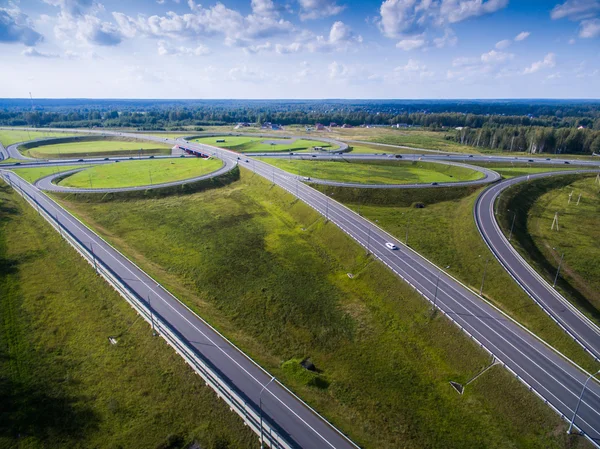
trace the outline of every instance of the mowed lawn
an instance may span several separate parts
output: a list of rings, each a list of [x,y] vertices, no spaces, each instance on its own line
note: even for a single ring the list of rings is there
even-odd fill
[[[84,135],[80,133],[69,133],[67,129],[65,132],[30,131],[24,130],[8,130],[0,129],[0,143],[6,147],[15,143],[28,141],[41,138],[60,137],[66,137],[80,135]]]
[[[27,156],[38,158],[74,157],[107,155],[124,155],[128,154],[132,155],[145,154],[170,154],[171,146],[152,142],[119,140],[104,139],[100,140],[53,144],[40,146],[29,149],[19,149]]]
[[[324,415],[362,447],[375,448],[565,447],[582,445],[583,439],[567,440],[566,424],[504,369],[495,367],[469,386],[462,397],[449,386],[449,380],[465,382],[489,363],[489,356],[443,316],[431,317],[429,305],[413,290],[351,240],[341,230],[289,194],[243,168],[240,180],[221,188],[183,196],[98,203],[63,201],[65,205],[148,272]],[[309,356],[320,372],[305,371],[297,362]]]
[[[208,159],[196,158],[172,158],[168,159],[159,159],[121,162],[108,164],[96,165],[63,179],[59,184],[66,187],[95,188],[113,188],[138,186],[158,184],[192,178],[204,175],[219,169],[224,164],[221,160],[212,158]]]
[[[520,163],[516,164],[494,163],[473,163],[472,165],[488,168],[497,172],[502,175],[502,177],[507,179],[520,176],[531,174],[550,172],[573,170],[581,169],[582,167],[570,165],[558,166],[554,166],[535,164],[526,164]]]
[[[39,179],[49,175],[76,169],[81,167],[85,167],[85,165],[75,165],[71,166],[64,166],[42,167],[38,167],[15,169],[11,170],[30,183],[33,183]]]
[[[263,161],[292,173],[305,177],[344,182],[371,184],[398,184],[465,181],[480,179],[485,175],[476,171],[462,167],[424,162],[384,161],[351,161],[346,160],[334,161],[319,161],[278,158],[259,158]]]
[[[207,449],[230,448],[246,449],[257,446],[257,438],[228,407],[204,382],[161,337],[152,337],[150,326],[140,318],[126,301],[95,272],[68,243],[7,185],[0,181],[0,351],[0,448],[183,448],[194,442]],[[117,337],[117,346],[110,345],[108,336]]]
[[[309,150],[316,146],[329,150],[332,150],[338,147],[325,142],[300,139],[291,139],[276,137],[271,138],[243,136],[220,136],[218,137],[204,137],[192,140],[193,142],[202,143],[241,152],[267,152],[304,151]],[[224,140],[224,142],[216,142],[219,140]]]

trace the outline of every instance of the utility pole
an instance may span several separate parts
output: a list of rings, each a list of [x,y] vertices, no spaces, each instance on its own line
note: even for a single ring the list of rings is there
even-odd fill
[[[92,255],[95,271],[98,273],[97,263],[95,254],[93,248],[93,242],[90,241],[90,248]]]
[[[580,395],[571,421],[569,427],[567,431],[567,434],[571,434],[574,423],[581,401],[586,388],[588,382],[593,378],[599,374],[600,374],[600,370],[599,369],[596,373],[589,375],[585,382],[584,382],[582,390]]]
[[[406,247],[408,245],[409,227],[410,223],[410,219],[411,218],[407,217],[407,223],[406,230],[405,243]]]
[[[580,203],[580,201],[582,194],[581,192],[578,197],[578,199],[576,205],[578,206]]]
[[[558,267],[554,281],[553,286],[554,287],[555,287],[557,282],[561,267],[563,262],[564,256],[564,252],[562,252]],[[557,248],[552,248],[555,249]]]
[[[153,315],[153,310],[151,305],[150,292],[148,292],[147,296],[149,311],[150,311],[151,325],[152,331],[152,335],[155,336],[157,335],[154,324]]]
[[[368,232],[367,249],[367,256],[370,252],[370,244],[371,232],[371,228],[372,227],[368,226]]]
[[[554,230],[555,225],[556,227],[556,231],[559,231],[559,225],[558,216],[558,212],[556,212],[551,226],[551,230]]]
[[[568,204],[570,204],[572,198],[573,192],[572,190],[571,193],[569,195],[568,200]]]
[[[437,297],[439,282],[440,277],[441,273],[441,270],[438,270],[438,273],[436,281],[435,291],[433,305],[432,309],[432,313],[435,313],[435,311],[437,304]]]

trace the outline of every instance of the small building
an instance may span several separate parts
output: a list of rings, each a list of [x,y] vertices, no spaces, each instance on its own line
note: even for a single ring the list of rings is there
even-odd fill
[[[352,128],[353,128],[353,126],[349,124],[344,124],[340,127],[345,129]]]
[[[329,126],[330,128],[334,128],[338,126],[337,123],[333,122],[331,122]]]
[[[318,123],[315,125],[315,129],[318,130],[324,130],[325,128],[324,124]]]

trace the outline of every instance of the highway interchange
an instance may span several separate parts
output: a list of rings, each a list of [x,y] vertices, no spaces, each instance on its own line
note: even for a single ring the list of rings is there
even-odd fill
[[[571,418],[587,374],[467,287],[372,223],[344,206],[306,184],[298,177],[249,156],[239,157],[238,153],[202,144],[186,143],[188,149],[213,153],[227,164],[239,163],[295,195],[341,229],[408,283],[490,353],[522,382],[566,419]],[[46,195],[11,172],[3,171],[4,178],[31,197],[69,232],[82,242],[93,245],[97,259],[119,275],[142,300],[152,295],[152,307],[165,322],[180,334],[186,343],[221,374],[257,410],[261,388],[263,410],[266,422],[293,447],[356,447],[305,404],[276,382],[269,383],[271,377],[133,264]],[[511,252],[505,245],[492,212],[495,197],[509,182],[505,181],[493,185],[482,194],[476,210],[480,231],[494,253],[513,276],[533,289],[528,293],[569,332],[579,337],[579,342],[597,357],[600,337],[597,328],[552,290]],[[590,381],[574,422],[595,445],[600,446],[600,385]],[[181,142],[160,137],[114,132],[123,136],[174,144]],[[464,155],[443,156],[438,154],[417,157],[457,161],[467,159]],[[476,156],[467,160],[475,162],[505,161],[509,158]],[[392,252],[384,246],[388,242],[394,243],[399,249]],[[586,161],[589,171],[600,164],[594,161]],[[564,160],[536,161],[541,163],[564,164]],[[515,177],[510,183],[524,181]]]

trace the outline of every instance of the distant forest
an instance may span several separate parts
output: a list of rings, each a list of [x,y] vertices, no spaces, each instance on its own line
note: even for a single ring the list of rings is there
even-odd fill
[[[222,125],[243,122],[258,124],[269,122],[284,125],[313,125],[317,123],[359,126],[364,125],[394,125],[419,126],[434,130],[459,128],[451,138],[465,145],[507,151],[522,151],[556,153],[600,153],[600,101],[582,100],[344,100],[161,100],[96,100],[78,99],[60,100],[0,99],[0,126],[60,127],[121,127],[142,130],[172,130],[209,125]]]

